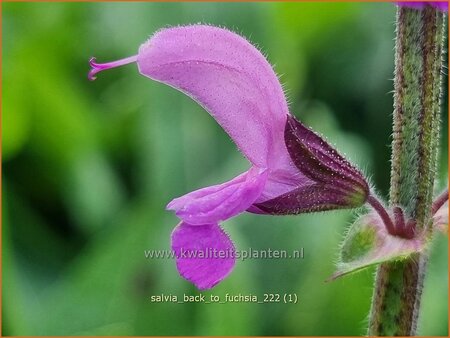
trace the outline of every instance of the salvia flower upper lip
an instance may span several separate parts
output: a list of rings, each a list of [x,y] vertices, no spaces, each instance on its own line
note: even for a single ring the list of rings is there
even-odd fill
[[[215,258],[182,257],[181,251],[201,252],[213,249],[234,250],[234,245],[218,224],[245,211],[265,214],[293,214],[361,206],[366,200],[369,193],[368,185],[363,175],[324,140],[290,115],[284,93],[275,72],[259,50],[241,36],[225,29],[204,25],[191,25],[160,30],[139,48],[137,56],[105,64],[92,63],[91,79],[98,71],[136,61],[141,74],[179,90],[195,100],[210,113],[228,134],[251,164],[250,169],[227,182],[195,191],[175,199],[168,204],[167,208],[174,211],[181,221],[172,233],[172,247],[177,257],[177,267],[181,275],[201,289],[211,288],[226,277],[231,271],[235,263],[235,257]]]

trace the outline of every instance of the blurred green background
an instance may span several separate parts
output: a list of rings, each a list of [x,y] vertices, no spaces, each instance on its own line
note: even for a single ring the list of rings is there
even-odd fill
[[[393,62],[395,5],[388,3],[3,3],[2,118],[3,203],[2,207],[3,335],[364,335],[370,303],[374,269],[369,269],[330,283],[323,282],[335,271],[333,266],[344,231],[354,215],[350,210],[288,217],[273,217],[244,214],[223,224],[239,248],[305,249],[304,260],[239,260],[233,274],[206,295],[282,293],[298,293],[299,304],[151,304],[148,297],[159,294],[198,294],[194,287],[179,276],[173,260],[150,260],[144,258],[144,249],[169,249],[169,236],[178,219],[163,208],[173,198],[198,188],[230,179],[248,166],[227,135],[203,109],[181,93],[140,76],[133,65],[102,73],[94,83],[87,80],[88,59],[95,55],[100,63],[135,54],[140,44],[161,27],[202,22],[227,27],[243,34],[256,44],[274,65],[287,92],[292,112],[327,138],[363,168],[385,197],[389,189]],[[434,242],[424,291],[419,333],[425,335],[448,335],[448,278],[447,237],[439,236]],[[447,113],[445,109],[437,190],[447,181]]]

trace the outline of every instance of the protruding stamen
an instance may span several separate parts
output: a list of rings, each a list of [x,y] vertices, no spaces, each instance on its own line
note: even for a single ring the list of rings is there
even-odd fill
[[[98,63],[94,62],[96,61],[95,56],[90,59],[89,63],[92,69],[89,71],[88,75],[88,79],[92,81],[96,79],[95,75],[99,72],[104,70],[121,66],[131,63],[136,62],[137,58],[137,54],[133,56],[129,57],[115,61],[107,63]]]

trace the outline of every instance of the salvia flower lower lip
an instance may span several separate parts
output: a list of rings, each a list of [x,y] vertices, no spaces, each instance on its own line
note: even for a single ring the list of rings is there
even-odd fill
[[[261,53],[244,38],[228,30],[206,25],[193,25],[160,30],[141,46],[136,56],[104,64],[91,60],[92,69],[88,77],[93,80],[99,71],[133,62],[137,63],[140,73],[152,79],[174,87],[192,98],[205,108],[230,136],[251,164],[250,169],[225,183],[201,189],[175,199],[168,204],[167,208],[174,211],[181,221],[172,233],[172,247],[177,254],[181,249],[196,251],[215,249],[220,250],[234,250],[233,243],[218,224],[245,211],[264,214],[293,214],[334,209],[359,207],[364,204],[369,194],[369,187],[363,175],[324,140],[290,115],[284,93],[275,72]],[[177,255],[177,267],[181,275],[201,289],[211,288],[226,277],[233,268],[235,261],[234,257],[204,259],[182,258]]]

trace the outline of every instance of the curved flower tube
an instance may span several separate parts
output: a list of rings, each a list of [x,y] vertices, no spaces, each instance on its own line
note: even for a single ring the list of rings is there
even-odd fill
[[[227,182],[195,191],[173,200],[168,204],[167,209],[174,211],[181,221],[172,233],[172,247],[176,254],[177,267],[181,275],[201,289],[209,289],[225,278],[232,270],[235,263],[235,250],[232,242],[218,224],[245,211],[262,214],[292,214],[362,206],[369,193],[368,185],[363,175],[321,138],[290,115],[282,88],[274,71],[262,54],[244,38],[225,29],[203,25],[193,25],[160,30],[141,46],[137,56],[105,64],[98,64],[92,58],[90,80],[99,71],[135,61],[142,75],[171,86],[181,91],[196,101],[209,112],[228,134],[251,164],[249,170]]]

